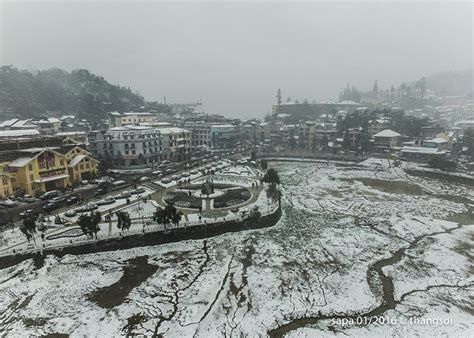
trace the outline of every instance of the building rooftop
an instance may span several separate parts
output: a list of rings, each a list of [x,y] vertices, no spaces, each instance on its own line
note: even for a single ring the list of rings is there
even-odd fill
[[[389,129],[385,129],[378,133],[373,136],[374,137],[398,137],[402,135],[394,131]]]
[[[16,167],[20,168],[24,166],[33,159],[30,157],[22,157],[15,160],[8,164],[9,167]]]
[[[38,130],[34,129],[23,129],[21,130],[0,130],[0,138],[5,137],[14,137],[29,136],[33,136],[40,135],[40,133]]]
[[[410,153],[429,154],[443,154],[447,153],[445,151],[441,151],[436,148],[421,147],[409,146],[405,146],[401,148],[401,152],[404,153]]]
[[[71,168],[75,166],[87,156],[85,155],[82,154],[75,156],[70,162],[68,166],[68,167],[72,167]]]

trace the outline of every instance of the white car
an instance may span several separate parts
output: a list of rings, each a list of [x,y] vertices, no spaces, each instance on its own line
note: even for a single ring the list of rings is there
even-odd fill
[[[115,198],[114,198],[110,196],[102,200],[96,202],[97,205],[106,205],[111,204],[115,202]]]
[[[67,211],[63,214],[67,217],[73,217],[77,215],[77,212],[74,210],[69,210]]]
[[[146,182],[150,180],[151,180],[151,178],[147,176],[143,176],[145,177],[141,177],[139,180],[139,182]]]

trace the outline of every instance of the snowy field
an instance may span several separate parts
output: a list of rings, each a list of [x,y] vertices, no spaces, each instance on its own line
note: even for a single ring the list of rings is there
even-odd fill
[[[40,268],[30,260],[0,271],[0,336],[15,336],[60,334],[103,337],[140,334],[162,334],[167,337],[274,336],[306,337],[323,336],[385,337],[438,336],[469,337],[474,326],[473,307],[473,277],[474,223],[472,215],[474,196],[473,188],[408,176],[399,168],[392,168],[385,162],[369,160],[362,164],[324,163],[269,163],[279,171],[282,182],[284,212],[280,223],[269,229],[227,234],[205,240],[187,241],[159,246],[77,256],[48,257]],[[349,320],[366,320],[371,313],[383,316],[387,320],[365,325],[348,324]],[[436,323],[426,321],[437,319]]]

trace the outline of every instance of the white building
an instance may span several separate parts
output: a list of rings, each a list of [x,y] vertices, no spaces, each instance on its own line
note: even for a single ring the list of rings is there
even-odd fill
[[[186,121],[183,127],[192,132],[191,139],[191,147],[193,151],[200,148],[206,147],[210,148],[212,146],[211,131],[211,124],[203,121]]]
[[[158,165],[160,161],[164,159],[162,153],[161,132],[156,128],[141,126],[123,126],[109,129],[105,134],[98,135],[94,141],[97,154],[98,157],[110,164],[111,167],[123,169],[133,169],[149,167],[153,168]]]
[[[168,127],[164,128],[158,128],[161,134],[162,146],[162,159],[168,159],[174,161],[178,160],[179,161],[186,160],[191,154],[191,140],[192,132],[188,130],[180,128],[174,127]]]
[[[128,125],[133,125],[145,123],[150,123],[154,121],[154,118],[152,114],[148,112],[126,112],[128,113],[110,112],[109,115],[109,128],[113,128]]]

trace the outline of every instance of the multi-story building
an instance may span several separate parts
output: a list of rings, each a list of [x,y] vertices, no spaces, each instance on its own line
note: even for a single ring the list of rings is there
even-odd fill
[[[162,158],[165,159],[175,161],[181,161],[186,160],[190,157],[191,153],[191,144],[192,132],[188,130],[180,128],[174,127],[168,127],[166,128],[160,128],[161,138],[163,147],[162,148]]]
[[[240,140],[240,130],[239,126],[231,124],[219,124],[211,126],[211,143],[213,148],[220,149],[229,149],[235,147]]]
[[[122,126],[139,124],[146,123],[150,123],[154,121],[154,118],[152,114],[148,112],[126,112],[128,113],[110,112],[109,115],[109,128],[122,127]]]
[[[1,177],[0,196],[12,195],[16,190],[21,189],[27,193],[32,194],[58,188],[62,188],[88,178],[96,174],[98,161],[93,158],[90,153],[86,151],[83,144],[68,136],[51,136],[39,135],[35,133],[23,135],[26,130],[9,130],[0,132],[0,173]]]
[[[97,173],[97,165],[98,161],[91,157],[87,151],[76,145],[71,147],[33,148],[19,150],[15,159],[1,163],[0,166],[7,167],[12,180],[12,190],[22,189],[28,194],[33,194],[67,187],[81,180],[90,178]],[[12,153],[9,157],[14,157],[16,153]]]
[[[187,121],[183,123],[183,127],[191,132],[191,147],[193,151],[200,148],[206,147],[210,148],[212,146],[211,139],[211,124],[203,121]]]
[[[250,143],[255,144],[260,141],[260,129],[259,122],[256,120],[250,120],[243,122],[241,128],[242,135],[241,135],[243,140]]]
[[[313,121],[305,121],[307,122],[300,123],[298,129],[298,142],[300,147],[305,148],[312,148],[314,143],[315,136],[315,132],[316,128],[315,127],[316,123]]]
[[[91,140],[94,144],[94,150],[98,157],[114,168],[121,169],[139,169],[149,167],[153,167],[158,164],[165,157],[162,152],[161,131],[156,128],[144,126],[133,126],[129,125],[127,126],[117,127],[109,129],[104,133],[98,131]]]

